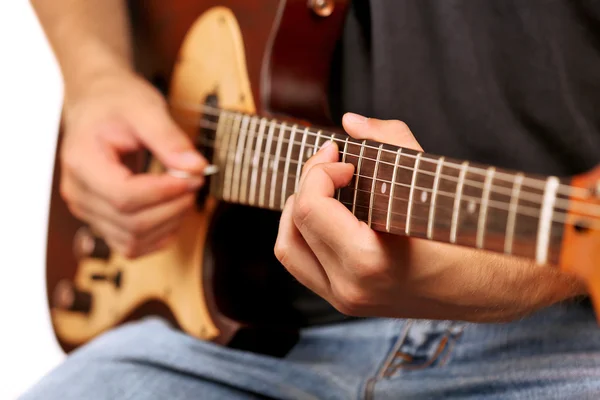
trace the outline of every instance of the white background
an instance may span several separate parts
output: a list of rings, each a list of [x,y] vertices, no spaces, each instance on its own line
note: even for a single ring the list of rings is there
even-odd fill
[[[45,259],[48,207],[53,161],[62,96],[62,85],[58,68],[34,13],[27,0],[0,0],[0,268],[0,400],[14,399],[27,388],[61,361],[64,357],[52,334],[45,296]]]

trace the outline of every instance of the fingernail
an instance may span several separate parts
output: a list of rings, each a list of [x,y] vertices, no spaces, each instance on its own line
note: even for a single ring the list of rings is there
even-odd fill
[[[204,164],[204,159],[197,153],[193,151],[187,151],[177,155],[176,157],[181,167],[186,168],[198,168]]]
[[[331,146],[333,142],[333,140],[329,140],[327,141],[323,144],[319,150],[320,151],[322,151]]]
[[[349,122],[355,124],[363,124],[367,122],[368,118],[358,114],[352,113],[348,112],[350,113],[346,113],[346,117],[348,121]]]

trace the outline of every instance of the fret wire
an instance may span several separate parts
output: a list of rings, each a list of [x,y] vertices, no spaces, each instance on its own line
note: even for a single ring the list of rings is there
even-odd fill
[[[363,141],[363,146],[361,146],[360,154],[358,158],[357,169],[355,184],[355,189],[358,189],[358,186],[361,169],[362,162],[364,150],[365,148],[364,143],[366,143],[366,140]],[[355,191],[354,196],[353,203],[356,204],[357,195],[358,191]],[[354,216],[355,214],[355,208],[353,205],[352,212]]]
[[[244,157],[242,161],[242,170],[240,180],[240,202],[247,203],[248,183],[248,177],[250,169],[252,148],[256,134],[256,127],[258,120],[257,116],[250,119],[250,124],[248,128],[248,134],[245,146],[245,152]]]
[[[477,232],[476,243],[477,248],[483,248],[485,229],[486,220],[492,181],[494,176],[495,168],[490,166],[486,175],[482,197],[481,205],[479,215]]]
[[[396,154],[390,187],[390,192],[388,204],[388,216],[386,222],[386,229],[388,233],[391,227],[390,222],[391,224],[390,218],[392,211],[396,180],[396,177],[400,159],[402,152],[402,148],[398,148]]]
[[[461,198],[463,194],[463,186],[465,179],[469,163],[466,160],[462,165],[459,176],[454,202],[452,216],[451,230],[450,237],[450,243],[456,243],[456,237],[458,224],[458,220],[460,209]]]
[[[299,180],[301,176],[302,165],[305,149],[308,128],[305,128],[304,133],[303,131],[302,143],[300,148],[300,152],[298,162],[296,174],[296,179],[295,183],[294,192],[298,191]]]
[[[319,147],[319,143],[322,131],[320,129],[317,133],[315,144],[313,151],[313,156],[315,155]]]
[[[266,142],[265,155],[267,155],[263,157],[263,161],[261,175],[260,191],[259,198],[259,205],[264,208],[265,204],[265,196],[267,173],[269,168],[270,154],[274,133],[276,128],[272,121],[269,125],[269,129]]]
[[[250,187],[250,199],[249,204],[253,206],[256,202],[256,189],[258,176],[258,172],[260,164],[260,152],[262,149],[262,145],[264,138],[264,132],[266,128],[267,122],[267,118],[261,118],[260,122],[258,135],[253,158],[252,164],[253,168],[252,173]]]
[[[512,192],[508,213],[507,226],[506,230],[504,251],[508,254],[512,254],[512,249],[514,238],[514,232],[517,213],[520,189],[523,181],[524,176],[522,173],[518,173],[515,178],[515,183],[514,181]]]
[[[421,153],[418,153],[413,169],[412,181],[410,187],[409,199],[407,213],[407,218],[405,228],[405,233],[410,236],[410,224],[412,208],[414,193],[415,185],[418,172],[418,168],[421,157],[420,156]]]
[[[373,204],[376,185],[377,180],[376,179],[378,171],[379,163],[381,155],[381,151],[384,144],[380,144],[377,155],[377,158],[375,164],[372,183],[371,189],[370,200],[370,206],[368,212],[368,226],[371,227],[372,219],[372,210]]]
[[[346,136],[344,147],[343,149],[341,162],[344,163],[346,162],[347,152],[348,144],[350,136]],[[341,197],[341,190],[338,190],[337,193],[337,200],[339,201]]]
[[[213,116],[217,116],[226,110],[205,105],[189,104],[185,107],[171,108],[172,111],[183,110],[194,110],[202,113],[203,114],[212,115],[206,112],[207,109],[213,110]],[[583,188],[575,187],[570,185],[560,184],[557,192],[569,196],[574,196],[573,190],[582,193],[577,197],[586,198],[589,196],[589,191]],[[531,185],[532,188],[543,189],[546,183],[536,178],[526,177],[526,181],[531,181],[540,186]],[[497,178],[500,179],[510,181],[514,179],[513,175],[509,173],[497,172]],[[477,173],[481,175],[485,175],[485,168],[473,167],[472,173]],[[445,166],[458,169],[460,168],[460,164],[448,162]],[[422,161],[433,163],[437,161],[436,159],[430,159],[426,157],[422,157]],[[309,130],[309,134],[314,135],[317,133]],[[372,149],[376,149],[378,147],[367,146]],[[412,158],[417,157],[412,155],[406,155]],[[386,152],[392,153],[395,151],[387,150]],[[177,102],[181,104],[186,104],[183,102]],[[566,189],[566,193],[562,191]],[[279,121],[273,120],[277,123]]]
[[[435,211],[437,195],[440,178],[440,175],[444,160],[444,157],[440,157],[437,165],[432,193],[430,204],[429,217],[427,231],[427,238],[431,240],[433,233],[433,224],[435,216]]]
[[[538,224],[538,231],[536,243],[536,260],[538,264],[545,264],[547,259],[551,229],[552,216],[554,209],[555,201],[559,183],[558,179],[554,177],[549,177],[544,192],[544,199]]]
[[[287,194],[287,183],[288,179],[287,178],[289,174],[289,167],[291,159],[292,150],[294,146],[294,140],[295,134],[297,130],[297,125],[294,125],[292,130],[291,137],[288,145],[286,159],[285,159],[283,179],[284,179],[281,191],[281,198],[280,200],[281,208],[283,208]]]
[[[285,130],[285,123],[283,123],[279,131],[278,140],[276,151],[274,159],[274,166],[271,173],[272,177],[270,191],[270,201],[269,203],[271,208],[274,208],[274,204],[276,184],[276,180],[282,144],[282,138],[284,134]]]

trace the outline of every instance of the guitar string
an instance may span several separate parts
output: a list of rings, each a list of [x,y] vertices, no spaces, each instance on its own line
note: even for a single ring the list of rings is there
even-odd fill
[[[434,227],[438,229],[441,228],[451,228],[451,224],[447,224],[447,220],[443,220],[435,223]],[[405,231],[405,225],[401,225],[399,227],[392,222],[396,221],[398,220],[392,220],[391,226],[400,231]],[[552,230],[551,238],[557,239],[562,237],[562,233]],[[415,219],[423,221],[428,221],[428,218],[424,217],[418,217],[411,214],[411,221],[412,223]],[[387,208],[386,210],[374,208],[371,208],[372,211],[376,211],[388,214]],[[405,218],[409,216],[403,213],[395,212],[391,213]],[[346,206],[353,206],[353,203],[341,201],[341,203]],[[356,207],[370,209],[369,206],[357,204]],[[378,222],[376,221],[371,224],[378,224],[385,225],[385,222]],[[461,227],[464,229],[464,226]]]
[[[576,206],[598,209],[600,215],[600,206],[593,205],[588,203],[571,199],[565,199],[557,198],[555,204],[557,208],[566,210],[571,209]],[[542,205],[544,195],[528,192],[521,187],[519,198],[525,200]],[[490,188],[491,192],[502,194],[508,196],[512,196],[512,188],[503,187],[493,183]],[[464,185],[481,189],[485,186],[479,182],[464,178]],[[399,165],[382,160],[378,163],[404,169],[414,171],[414,167]],[[440,178],[459,183],[459,178],[450,175],[440,174]],[[435,177],[437,173],[419,169],[419,173]],[[377,162],[377,160],[363,155],[362,159]],[[279,139],[283,143],[291,143],[286,138]],[[401,153],[401,157],[407,158],[411,155],[405,153]],[[314,148],[314,144],[305,143],[305,147],[310,147]],[[328,136],[322,135],[325,140],[332,140]],[[208,123],[205,128],[210,129],[217,129],[214,127],[210,128]],[[291,144],[301,144],[301,142],[295,141]],[[356,146],[361,144],[352,143]],[[356,154],[350,156],[358,157]],[[494,174],[495,179],[498,174]]]
[[[275,119],[269,119],[256,115],[252,115],[233,110],[227,110],[205,105],[188,105],[185,107],[175,107],[171,110],[178,111],[192,111],[202,113],[199,115],[206,114],[216,117],[220,117],[224,113],[231,114],[231,116],[246,116],[260,121],[262,119],[269,121],[269,125],[273,124],[278,129],[282,129],[285,131],[292,131],[294,124],[280,123]],[[578,197],[585,198],[589,196],[589,190],[560,183],[557,190],[568,192],[560,194],[573,195],[573,191],[582,193]],[[528,183],[532,188],[536,188],[542,190],[545,188],[545,181],[529,177],[524,177],[523,184]],[[501,172],[496,172],[495,176],[508,182],[512,182],[514,175]],[[488,170],[474,166],[469,167],[470,172],[486,175]],[[445,162],[444,165],[453,168],[458,169],[463,168],[461,164],[450,162]],[[426,157],[420,157],[421,162],[437,163],[438,159],[433,159]],[[375,150],[379,150],[379,148],[365,144],[357,143],[350,143],[352,144]],[[317,137],[319,132],[314,132],[307,128],[306,131],[307,136]],[[396,155],[396,151],[392,151],[387,149],[382,149],[383,152]],[[345,139],[338,139],[336,138],[331,140],[341,143],[345,143]],[[416,159],[417,155],[405,154],[405,157]],[[179,101],[178,104],[186,104]],[[321,134],[320,136],[327,137],[326,135]],[[337,133],[327,132],[335,135]],[[304,131],[303,127],[300,131]]]
[[[595,216],[590,216],[578,215],[577,218],[571,215],[570,219],[578,219],[572,223],[569,219],[569,214],[555,211],[552,221],[572,225],[580,222],[584,219],[589,220],[596,218]],[[517,210],[517,215],[521,215],[535,218],[539,218],[538,208],[518,205]],[[510,206],[506,207],[504,203],[490,199],[488,201],[488,207],[494,208],[504,211],[510,211]],[[364,179],[377,181],[392,185],[391,181],[366,175],[359,175],[355,173],[352,176]],[[477,197],[468,196],[463,194],[461,197],[462,201],[466,200],[474,203],[481,206],[482,201]],[[280,162],[287,161],[286,157],[275,158],[275,156],[270,154],[267,160]],[[436,194],[451,198],[456,198],[455,194],[438,190]],[[432,194],[435,191],[423,187],[415,186],[415,189]],[[410,188],[412,185],[395,182],[394,185],[406,188]],[[288,173],[287,179],[296,179],[295,171]],[[232,155],[236,153],[236,149],[226,151],[223,156]],[[407,198],[394,196],[391,200],[409,201]],[[445,210],[453,210],[453,208],[436,205],[436,209]],[[284,173],[279,170],[275,177],[283,177]],[[290,164],[298,165],[298,161],[289,159]],[[375,193],[373,195],[384,196],[389,200],[389,197],[384,194]],[[215,149],[219,149],[221,147],[215,146],[210,146]],[[260,152],[259,155],[264,156],[265,152]],[[240,165],[239,163],[234,162],[234,165]],[[519,208],[525,208],[525,210],[519,210]],[[371,191],[364,191],[367,193],[371,193]],[[346,190],[351,188],[342,188]],[[250,163],[246,164],[250,167]],[[243,167],[243,161],[241,164]]]
[[[558,198],[556,198],[554,210],[571,210],[575,212],[586,213],[596,216],[600,216],[600,207],[583,202]],[[521,190],[519,194],[519,200],[524,200],[541,205],[544,196]],[[510,198],[512,195],[512,189],[503,187],[496,185],[491,185],[491,193],[496,194],[504,195]],[[379,160],[380,164],[385,164],[411,171],[414,171],[414,167],[389,163]],[[463,181],[468,186],[483,189],[484,185],[477,182],[466,179]],[[217,141],[211,141],[202,136],[199,141],[199,144],[209,146],[214,145]],[[459,179],[457,177],[441,174],[439,178],[458,183]],[[437,176],[434,172],[419,170],[419,172],[433,177]],[[315,148],[315,144],[305,143],[305,148]],[[288,139],[282,138],[278,139],[283,143],[291,143]],[[204,127],[208,129],[215,129],[215,127],[207,123]],[[377,181],[391,183],[392,182],[380,178],[376,178]],[[363,160],[377,161],[378,160],[364,156]],[[394,184],[398,186],[410,187],[410,185],[398,183]],[[361,175],[360,178],[374,179],[371,176]],[[297,165],[299,161],[290,160],[291,164]],[[301,142],[293,141],[292,144],[301,144]],[[538,210],[534,207],[529,207],[531,210]],[[277,161],[285,160],[285,158],[281,158]],[[417,187],[415,188],[424,190],[426,189]],[[265,157],[265,152],[260,154]],[[255,153],[254,148],[250,152]],[[473,185],[467,182],[475,182]],[[450,197],[456,197],[453,193]],[[254,139],[257,135],[252,135]],[[518,207],[528,207],[521,205]],[[324,135],[323,138],[328,139]],[[591,210],[584,210],[588,208]]]

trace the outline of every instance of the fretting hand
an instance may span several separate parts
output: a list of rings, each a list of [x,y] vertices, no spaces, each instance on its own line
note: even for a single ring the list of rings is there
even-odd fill
[[[346,186],[350,182],[354,172],[353,165],[338,162],[338,149],[336,143],[328,142],[304,166],[298,192],[287,201],[283,211],[275,251],[277,258],[297,280],[328,301],[342,313],[355,316],[374,316],[408,318],[453,319],[476,321],[510,320],[561,300],[585,293],[583,285],[555,269],[538,266],[531,262],[496,254],[419,239],[396,236],[371,230],[365,223],[360,221],[342,204],[333,197],[336,189]],[[343,120],[344,128],[353,138],[368,139],[414,149],[422,150],[408,128],[403,122],[369,119],[348,113]]]

